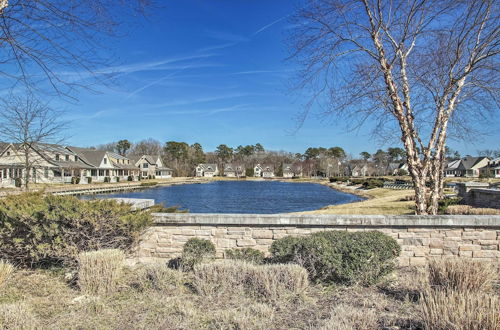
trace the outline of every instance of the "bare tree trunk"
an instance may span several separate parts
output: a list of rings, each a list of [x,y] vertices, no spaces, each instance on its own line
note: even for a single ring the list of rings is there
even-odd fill
[[[24,179],[25,181],[24,186],[26,191],[27,191],[29,187],[30,171],[30,166],[29,151],[29,147],[25,145],[23,146],[24,152],[24,160],[25,164],[24,168],[25,172]]]

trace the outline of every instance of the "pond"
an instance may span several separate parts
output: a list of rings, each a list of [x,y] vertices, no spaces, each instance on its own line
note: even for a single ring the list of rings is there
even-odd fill
[[[211,183],[199,184],[190,184],[171,186],[162,186],[129,192],[86,196],[83,198],[105,198],[118,197],[154,199],[156,204],[162,203],[166,206],[178,206],[182,209],[187,209],[191,213],[247,213],[264,214],[283,213],[314,210],[330,205],[349,203],[362,200],[362,198],[358,196],[341,192],[319,184],[272,181],[216,181]]]

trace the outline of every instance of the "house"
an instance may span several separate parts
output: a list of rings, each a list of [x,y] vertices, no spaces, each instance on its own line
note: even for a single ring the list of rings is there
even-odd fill
[[[459,167],[461,163],[461,159],[456,159],[458,160],[453,160],[448,163],[444,171],[444,176],[447,177],[456,177],[463,176],[463,174],[461,170],[459,170]]]
[[[213,177],[219,175],[219,172],[217,164],[199,164],[196,168],[196,176],[199,177]]]
[[[479,177],[481,169],[488,166],[490,161],[489,157],[475,157],[467,156],[467,157],[457,160],[448,163],[445,169],[445,176],[449,177],[453,176],[458,177]]]
[[[257,177],[271,178],[275,176],[274,171],[274,166],[272,165],[263,165],[257,164],[254,168],[254,176]]]
[[[302,165],[298,163],[293,163],[295,164],[283,164],[283,177],[285,178],[302,177]]]
[[[81,183],[102,182],[113,182],[133,180],[137,180],[139,175],[139,170],[133,163],[133,161],[128,158],[109,151],[97,150],[70,146],[70,147],[65,148],[75,153],[85,163],[90,165],[82,175]]]
[[[163,179],[172,177],[173,170],[169,168],[164,166],[161,156],[143,155],[138,156],[133,156],[129,157],[133,160],[135,167],[139,168],[140,172],[141,178],[158,178]]]
[[[353,167],[351,172],[351,176],[356,177],[368,176],[369,175],[368,173],[369,169],[367,164],[358,164]]]
[[[500,157],[494,159],[489,161],[488,166],[486,166],[480,169],[480,175],[485,177],[489,177],[500,178]]]
[[[93,167],[81,159],[77,154],[63,146],[51,144],[40,144],[42,143],[28,145],[24,144],[10,143],[0,152],[0,180],[1,186],[13,186],[17,178],[24,182],[26,175],[26,152],[28,156],[28,168],[30,168],[29,181],[33,183],[70,183],[75,180],[81,178],[83,173]]]
[[[246,170],[244,166],[240,164],[236,164],[228,163],[230,164],[225,164],[224,169],[224,176],[229,177],[240,177],[245,176]]]

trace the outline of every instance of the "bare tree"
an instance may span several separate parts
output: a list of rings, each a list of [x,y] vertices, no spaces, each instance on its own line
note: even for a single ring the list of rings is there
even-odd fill
[[[386,132],[399,136],[405,148],[408,166],[415,188],[417,214],[436,214],[443,189],[443,174],[447,136],[458,137],[474,128],[479,120],[498,110],[499,9],[500,2],[492,0],[415,0],[401,1],[379,0],[310,0],[306,6],[299,10],[296,19],[298,27],[292,36],[294,56],[303,66],[298,87],[312,89],[314,93],[312,103],[318,101],[327,109],[326,113],[351,118],[354,128],[368,120],[378,123],[375,130],[379,133]]]
[[[129,153],[133,155],[139,155],[137,156],[148,155],[154,155],[152,156],[161,155],[162,153],[162,146],[160,142],[159,141],[152,138],[147,138],[149,139],[142,140],[136,143],[134,143]]]
[[[40,82],[48,82],[49,88],[44,88],[45,92],[54,91],[59,95],[73,97],[72,92],[79,87],[89,87],[97,81],[104,82],[112,72],[108,69],[110,59],[106,36],[117,36],[116,29],[123,20],[141,13],[152,0],[83,0],[79,1],[59,0],[1,0],[0,5],[0,72],[4,85],[16,86],[21,84],[32,89],[40,89],[46,86]]]
[[[21,152],[24,163],[23,169],[24,173],[24,186],[28,190],[32,170],[42,159],[44,151],[40,144],[53,143],[59,143],[62,141],[61,134],[66,127],[66,123],[60,120],[60,113],[51,108],[47,104],[41,103],[32,93],[27,93],[22,96],[10,96],[9,98],[2,100],[0,111],[2,118],[0,122],[0,137],[16,144],[16,146]]]

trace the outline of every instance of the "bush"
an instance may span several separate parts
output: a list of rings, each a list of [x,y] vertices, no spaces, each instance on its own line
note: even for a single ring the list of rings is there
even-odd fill
[[[199,264],[194,266],[194,275],[193,284],[198,293],[205,295],[225,295],[234,296],[243,293],[250,296],[267,300],[273,301],[284,298],[296,296],[303,293],[308,287],[307,271],[298,265],[255,265],[239,261],[232,261],[226,260],[217,262]]]
[[[71,184],[79,184],[80,182],[80,178],[78,177],[72,177],[71,180]]]
[[[92,183],[92,177],[87,177],[87,183],[90,184]]]
[[[345,182],[349,180],[349,178],[347,177],[333,177],[329,178],[329,180],[330,183],[339,182]]]
[[[133,177],[132,176],[128,176],[127,179],[127,181],[133,181]]]
[[[192,269],[194,265],[199,263],[207,259],[214,259],[216,251],[215,246],[211,241],[205,239],[191,238],[185,243],[183,247],[182,258],[182,265],[183,269],[188,270]]]
[[[405,176],[409,175],[408,171],[404,169],[399,169],[396,174],[396,175],[401,176]]]
[[[6,261],[0,259],[0,288],[2,287],[4,283],[8,280],[13,273],[15,269],[13,265]]]
[[[462,199],[461,198],[453,197],[451,198],[444,198],[438,201],[438,211],[441,213],[443,213],[448,207],[452,205],[459,205]]]
[[[141,232],[152,223],[152,219],[148,211],[132,211],[129,204],[120,203],[113,200],[96,200],[86,201],[68,196],[44,195],[40,193],[24,193],[24,194],[8,196],[0,200],[0,255],[14,264],[25,266],[37,266],[59,264],[74,265],[79,252],[96,250],[108,248],[117,248],[125,250],[133,245],[137,240]]]
[[[109,183],[111,181],[110,177],[106,176],[105,178],[104,176],[104,183]]]
[[[365,189],[382,188],[384,185],[384,180],[380,179],[368,179],[368,180],[362,183],[362,184]]]
[[[120,177],[115,177],[115,180],[116,182],[120,182]]]
[[[14,183],[16,188],[17,186],[18,188],[22,186],[22,182],[21,178],[15,178]]]
[[[459,291],[445,291],[428,289],[423,294],[421,300],[421,308],[423,321],[426,329],[441,330],[467,330],[498,329],[500,322],[500,299],[493,294],[478,293],[467,291],[463,292]]]
[[[264,260],[264,256],[265,257],[263,252],[252,248],[247,248],[239,249],[233,248],[235,249],[230,249],[226,251],[226,258],[231,259],[244,261],[256,264],[262,264]]]
[[[159,183],[155,182],[144,182],[139,185],[141,186],[147,187],[151,186],[155,186]]]
[[[429,275],[429,283],[432,288],[442,290],[473,291],[473,292],[490,290],[494,281],[496,280],[498,275],[494,266],[488,263],[478,262],[456,258],[454,259],[430,260],[428,269]]]
[[[376,231],[368,232],[351,232],[329,231],[316,233],[307,237],[297,238],[286,238],[275,241],[271,247],[272,260],[280,262],[295,262],[308,270],[311,280],[326,283],[340,283],[350,285],[355,284],[368,285],[376,283],[384,276],[390,273],[395,267],[395,259],[402,250],[394,239],[382,233]]]
[[[80,253],[78,256],[78,285],[83,293],[90,295],[104,295],[115,291],[117,282],[121,274],[125,257],[123,251],[116,249],[105,249],[101,250]]]

